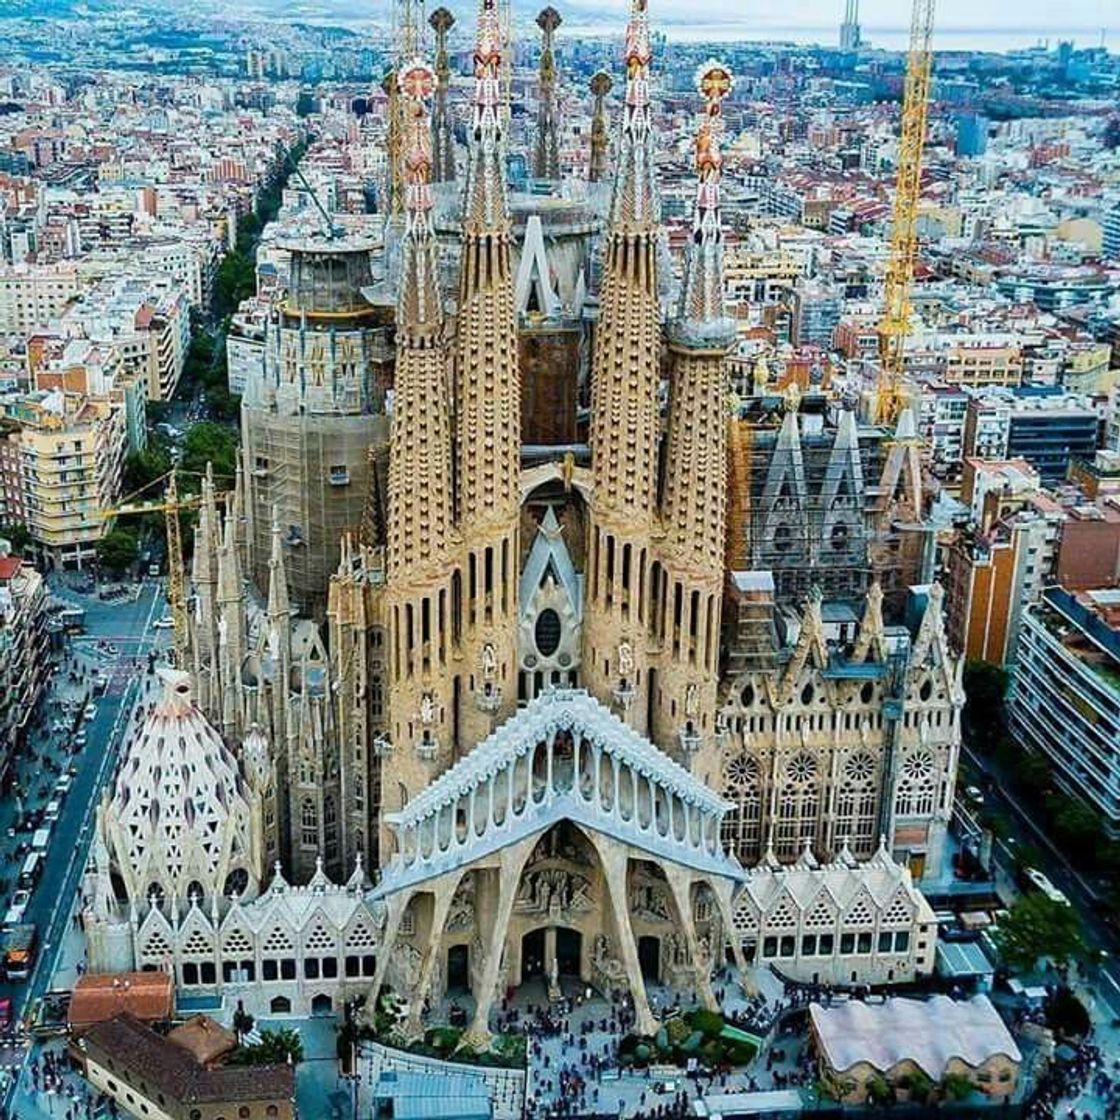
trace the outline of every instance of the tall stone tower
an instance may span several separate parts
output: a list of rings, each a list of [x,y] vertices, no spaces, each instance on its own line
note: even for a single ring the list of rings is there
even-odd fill
[[[405,99],[404,155],[406,174],[406,213],[398,307],[396,386],[389,468],[389,533],[387,542],[390,706],[394,721],[389,733],[393,747],[383,807],[393,807],[398,790],[413,796],[429,782],[434,762],[441,770],[448,764],[452,739],[452,675],[447,668],[452,656],[452,612],[451,593],[453,510],[451,413],[447,387],[447,353],[438,277],[438,249],[430,218],[432,155],[427,105],[435,81],[432,71],[420,61],[407,64],[400,73],[400,96]]]
[[[538,180],[558,181],[560,177],[559,144],[556,98],[557,73],[553,45],[553,36],[563,20],[555,9],[549,5],[538,14],[536,22],[542,33],[542,44],[539,68],[539,97],[537,131],[534,151],[533,170],[534,175]]]
[[[605,99],[612,87],[612,79],[606,71],[600,70],[595,73],[590,80],[589,87],[594,99],[591,129],[588,181],[598,183],[605,178],[607,152],[609,143]]]
[[[604,267],[593,359],[591,444],[594,482],[591,510],[583,665],[585,681],[593,693],[605,699],[613,695],[633,726],[643,732],[647,725],[651,666],[647,616],[658,471],[660,359],[660,316],[658,264],[660,206],[656,189],[649,86],[651,53],[646,0],[633,0],[625,41],[626,89],[617,174],[604,250]]]
[[[721,101],[732,89],[731,75],[723,65],[711,61],[702,66],[697,85],[704,100],[704,115],[696,139],[697,190],[691,240],[677,310],[668,327],[670,358],[670,402],[662,510],[663,535],[656,554],[652,619],[654,643],[660,650],[658,689],[652,699],[654,722],[650,735],[663,747],[680,753],[688,764],[702,752],[701,771],[715,766],[714,725],[718,684],[718,659],[725,527],[728,384],[725,359],[736,340],[736,328],[725,312],[720,194],[721,156],[719,145]]]
[[[447,35],[455,23],[455,16],[445,7],[441,7],[430,13],[429,22],[435,33],[436,39],[435,74],[437,79],[433,111],[431,117],[432,151],[431,182],[452,182],[455,178],[455,164],[454,141],[448,104],[448,94],[450,83],[450,67],[447,49]]]
[[[481,0],[474,59],[475,74],[469,168],[463,207],[456,374],[458,384],[457,437],[458,515],[465,551],[461,577],[463,680],[455,687],[462,695],[459,730],[463,743],[477,743],[516,705],[516,602],[519,558],[520,396],[513,280],[510,251],[511,231],[504,178],[502,120],[502,33],[495,0]]]

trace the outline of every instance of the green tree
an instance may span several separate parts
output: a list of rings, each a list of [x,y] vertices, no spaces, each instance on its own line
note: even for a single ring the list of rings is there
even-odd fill
[[[139,551],[138,539],[135,533],[128,529],[116,527],[97,542],[96,549],[97,561],[102,568],[118,573],[123,571],[136,561]]]
[[[198,481],[189,475],[204,475],[208,464],[212,466],[214,477],[224,485],[232,484],[236,469],[237,447],[235,434],[223,425],[211,422],[203,422],[191,426],[184,439],[180,469],[189,477],[183,481],[183,490],[197,490]]]
[[[31,534],[24,524],[13,523],[0,524],[0,539],[6,540],[10,544],[13,555],[21,555],[31,542]]]
[[[1064,986],[1059,988],[1047,997],[1044,1006],[1046,1025],[1058,1035],[1068,1038],[1082,1038],[1091,1030],[1091,1021],[1088,1011],[1070,988]]]
[[[995,940],[1004,963],[1014,971],[1031,972],[1041,958],[1048,958],[1059,966],[1084,956],[1086,948],[1080,919],[1072,906],[1039,893],[1031,893],[1018,899],[1007,914],[1000,920],[995,933]]]
[[[943,1076],[940,1085],[944,1098],[953,1101],[959,1101],[968,1097],[972,1092],[974,1087],[970,1079],[962,1074],[948,1073]]]
[[[163,442],[152,438],[143,450],[130,453],[125,460],[123,470],[123,489],[128,495],[143,490],[171,470],[171,457]],[[144,496],[154,499],[159,496],[153,492]]]
[[[981,660],[968,660],[964,668],[963,683],[966,699],[962,718],[967,739],[978,749],[984,752],[990,752],[998,742],[1005,729],[1004,699],[1009,681],[1008,673],[997,664]]]
[[[296,1064],[303,1060],[303,1046],[298,1032],[291,1028],[282,1028],[278,1030],[265,1030],[261,1032],[260,1042],[247,1046],[240,1046],[231,1056],[230,1063],[244,1066]]]
[[[1063,794],[1054,807],[1052,820],[1055,832],[1066,847],[1097,853],[1099,845],[1103,845],[1107,839],[1101,819],[1093,809],[1080,800]]]

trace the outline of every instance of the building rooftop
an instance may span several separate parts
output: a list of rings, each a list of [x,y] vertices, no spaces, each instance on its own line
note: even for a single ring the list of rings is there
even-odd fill
[[[890,998],[877,1006],[854,1000],[829,1008],[813,1003],[810,1008],[810,1016],[818,1042],[830,1067],[840,1073],[864,1062],[884,1073],[903,1061],[912,1061],[934,1081],[940,1081],[950,1062],[956,1058],[974,1068],[999,1054],[1019,1063],[1021,1054],[1009,1031],[986,995],[981,995],[967,1001],[955,1001],[941,994],[926,1000]]]
[[[181,1102],[224,1104],[228,1102],[263,1100],[289,1100],[294,1092],[294,1069],[288,1065],[266,1066],[232,1066],[206,1070],[186,1050],[153,1031],[133,1015],[122,1013],[107,1021],[94,1025],[77,1044],[84,1052],[94,1047],[126,1069],[134,1072],[153,1089]]]
[[[168,1019],[172,1012],[173,980],[171,974],[160,971],[116,974],[85,974],[77,979],[70,1002],[68,1016],[70,1028],[82,1028],[106,1021],[125,1011],[145,1022],[156,1022]]]

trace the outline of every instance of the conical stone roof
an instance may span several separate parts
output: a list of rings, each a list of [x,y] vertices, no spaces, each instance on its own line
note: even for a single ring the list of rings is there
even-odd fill
[[[160,670],[164,691],[149,717],[127,748],[105,816],[106,841],[113,867],[123,881],[130,901],[137,902],[151,897],[188,899],[193,895],[210,898],[223,891],[255,896],[260,883],[259,844],[253,834],[255,823],[248,790],[239,773],[235,758],[192,700],[189,674],[177,670]]]

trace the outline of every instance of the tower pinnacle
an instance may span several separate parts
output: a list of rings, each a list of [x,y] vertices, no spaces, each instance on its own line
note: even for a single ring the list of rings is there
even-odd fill
[[[553,35],[562,23],[561,15],[550,5],[538,14],[536,22],[542,33],[542,45],[539,69],[539,104],[536,141],[534,153],[534,175],[538,180],[557,181],[560,177],[559,148],[556,114],[556,68],[553,47]]]
[[[720,186],[722,162],[719,139],[722,101],[733,89],[732,73],[721,63],[709,59],[697,71],[697,88],[704,100],[704,113],[695,141],[697,190],[694,209],[691,244],[686,260],[677,313],[670,325],[670,337],[677,344],[711,346],[727,345],[734,337],[735,329],[725,312],[723,289],[723,244],[720,203]]]
[[[606,71],[600,70],[595,73],[590,80],[589,87],[594,99],[591,133],[588,179],[592,182],[599,182],[604,178],[608,143],[607,118],[605,100],[612,87],[612,79]]]
[[[660,221],[659,200],[655,176],[654,153],[650,97],[650,65],[652,58],[648,20],[647,0],[632,0],[625,40],[624,60],[626,67],[625,101],[617,174],[612,201],[610,220],[613,229],[651,229]]]
[[[503,147],[502,122],[502,31],[495,0],[481,0],[474,53],[475,88],[472,100],[472,119],[469,167],[463,214],[463,233],[487,232],[508,229],[508,219],[504,169],[502,165]]]
[[[455,23],[455,16],[445,7],[441,7],[432,12],[428,22],[435,32],[436,40],[435,72],[437,80],[431,127],[434,155],[431,178],[433,182],[450,182],[455,180],[454,144],[448,105],[448,93],[450,82],[450,68],[447,47],[447,34]]]

